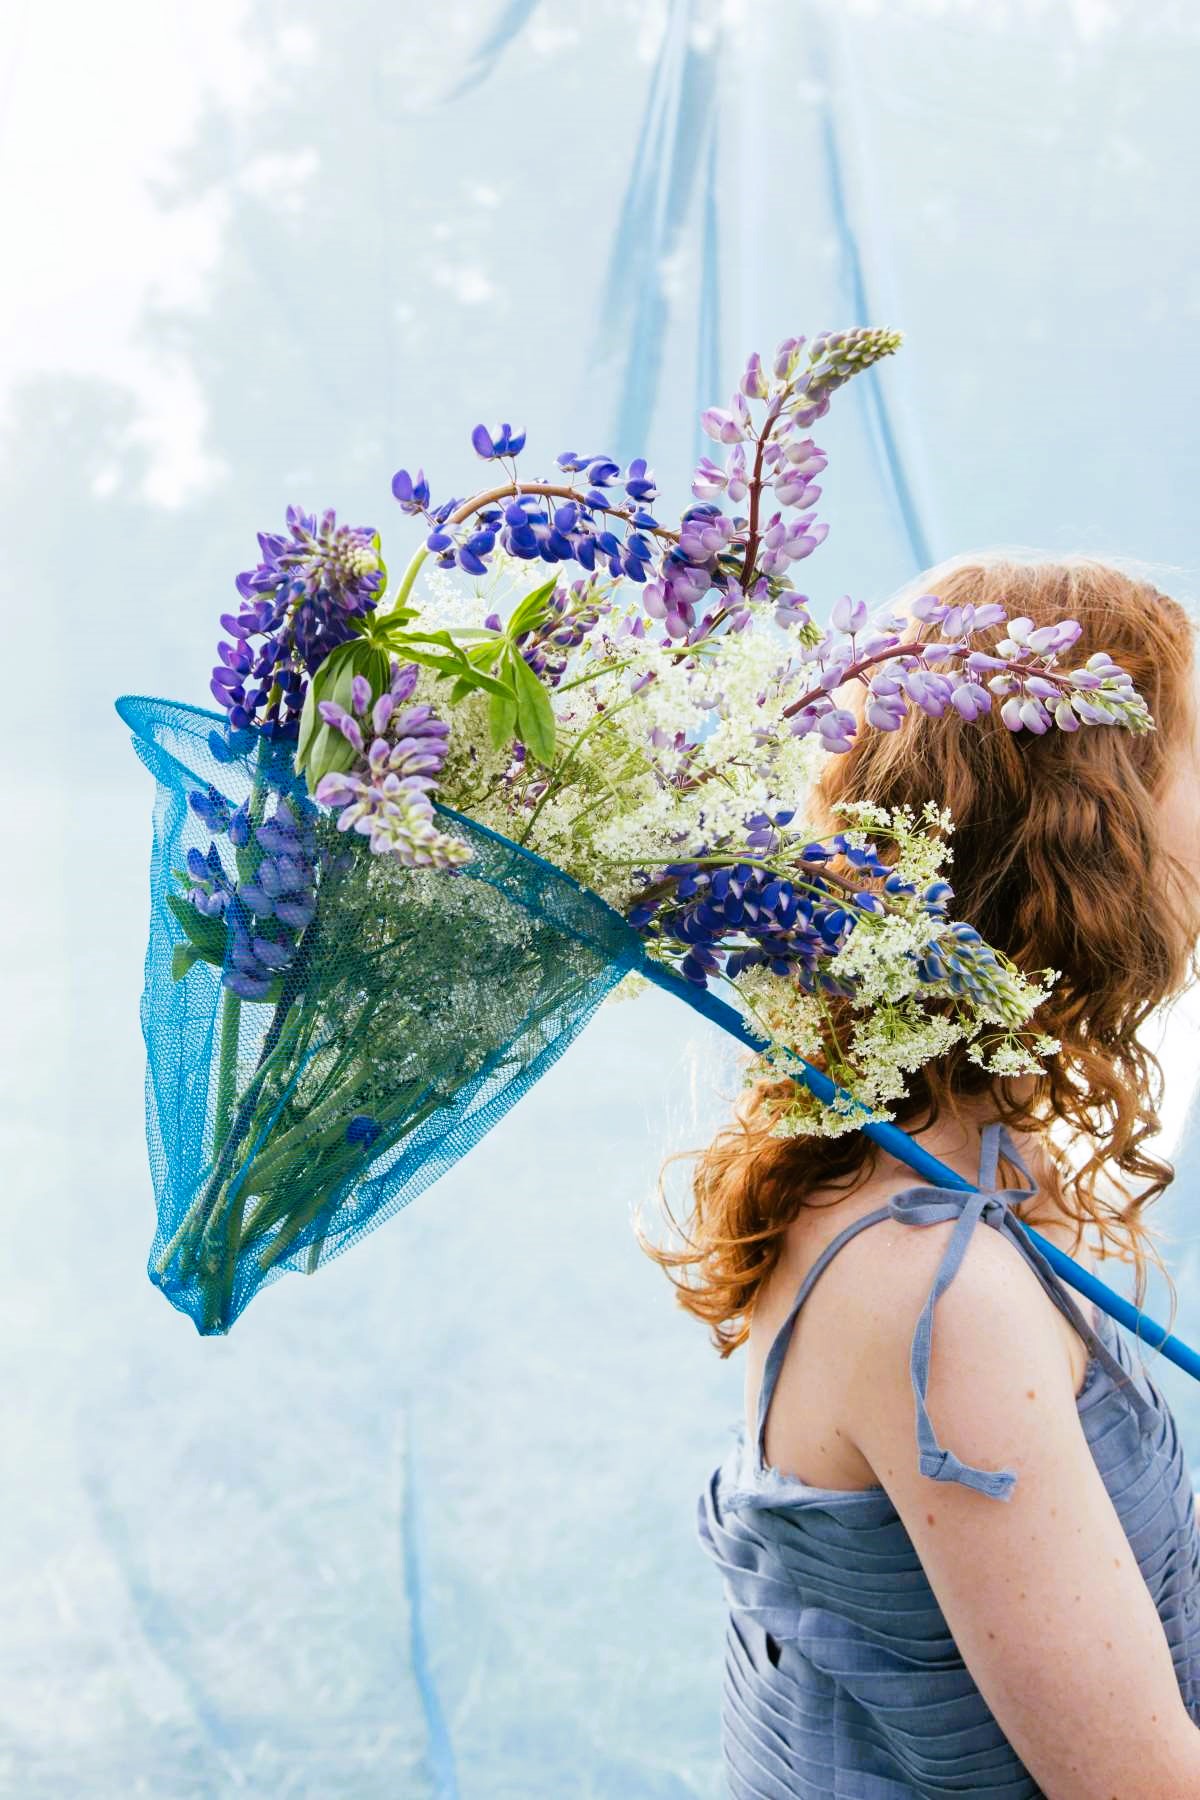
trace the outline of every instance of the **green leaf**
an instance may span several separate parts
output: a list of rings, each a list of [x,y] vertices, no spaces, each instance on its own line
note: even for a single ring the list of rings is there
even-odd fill
[[[508,684],[473,667],[464,656],[449,657],[434,651],[406,647],[404,654],[410,659],[432,669],[445,677],[453,677],[490,693],[510,692]]]
[[[203,915],[184,897],[172,894],[167,896],[167,903],[174,916],[185,932],[189,945],[195,947],[196,957],[222,966],[225,958],[226,928],[223,921]]]
[[[518,652],[511,650],[506,664],[512,678],[517,714],[517,734],[528,750],[538,761],[547,766],[552,764],[555,745],[555,720],[548,692]]]
[[[197,947],[188,941],[177,945],[173,948],[171,970],[173,980],[177,982],[184,979],[196,962],[203,959]]]
[[[373,643],[386,645],[390,643],[407,628],[409,622],[419,616],[417,608],[405,606],[397,606],[383,616],[373,614],[367,615],[367,628],[363,634]]]
[[[512,740],[515,732],[517,709],[515,696],[509,690],[502,694],[492,694],[489,708],[489,729],[492,746],[499,751]]]
[[[300,721],[295,758],[297,773],[302,772],[307,762],[314,738],[325,728],[317,709],[319,701],[340,698],[334,689],[344,674],[347,700],[349,695],[349,683],[356,671],[355,660],[362,652],[370,649],[365,640],[355,639],[334,649],[311,675]]]
[[[494,696],[511,695],[512,691],[511,684],[480,670],[472,670],[470,677],[464,674],[463,679],[470,680],[472,686]]]
[[[341,733],[325,724],[317,710],[319,701],[331,700],[351,710],[353,681],[358,674],[366,677],[376,698],[386,689],[390,676],[390,656],[387,650],[359,637],[333,650],[311,677],[301,718],[295,764],[298,773],[305,773],[310,794],[324,774],[349,769],[358,755]]]
[[[434,643],[441,645],[460,655],[464,652],[447,629],[438,629],[430,631],[413,631],[405,634],[405,642],[419,643],[423,642]]]
[[[373,695],[377,699],[389,688],[391,680],[391,657],[388,651],[379,647],[373,647],[370,664],[364,671],[371,685]]]
[[[488,633],[486,642],[476,643],[467,648],[465,653],[472,666],[492,667],[504,649],[504,638],[494,633]]]
[[[461,677],[469,666],[462,661],[437,652],[418,649],[407,645],[403,653],[407,660],[414,661],[443,675]]]
[[[505,626],[506,635],[511,640],[540,623],[545,614],[547,601],[557,585],[557,577],[551,580],[526,595],[513,611]]]

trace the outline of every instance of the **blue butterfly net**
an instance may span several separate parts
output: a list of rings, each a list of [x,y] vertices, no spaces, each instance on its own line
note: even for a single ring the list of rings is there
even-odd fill
[[[147,1136],[158,1213],[149,1276],[204,1335],[225,1332],[259,1289],[287,1270],[311,1273],[404,1205],[466,1153],[562,1053],[612,988],[643,960],[642,943],[618,912],[553,866],[461,815],[439,807],[439,824],[469,844],[473,858],[458,870],[409,869],[370,848],[311,802],[292,768],[291,745],[229,732],[221,716],[164,700],[126,697],[117,704],[139,756],[156,779],[149,939],[141,1013],[147,1049]]]

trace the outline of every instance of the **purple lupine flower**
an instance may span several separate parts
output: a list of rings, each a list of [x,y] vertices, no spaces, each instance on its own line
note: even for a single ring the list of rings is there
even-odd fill
[[[340,811],[338,830],[354,830],[368,837],[373,854],[391,854],[405,866],[453,869],[472,859],[471,847],[437,829],[430,799],[447,754],[449,726],[425,703],[402,710],[397,697],[412,690],[407,669],[393,662],[391,693],[374,701],[370,691],[355,696],[362,720],[383,721],[351,770],[325,773],[314,792],[319,803]],[[392,700],[390,708],[380,705],[384,698]]]
[[[732,978],[748,967],[763,965],[808,987],[826,986],[828,966],[855,926],[857,910],[810,874],[803,890],[785,876],[751,863],[732,861],[715,868],[700,860],[670,864],[661,873],[671,882],[670,893],[636,906],[630,913],[631,925],[681,951],[680,973],[697,985],[706,985],[709,976],[721,972]],[[754,814],[747,821],[747,846],[756,855],[795,852],[784,829],[794,815],[786,810],[772,815]],[[829,845],[810,845],[801,860],[824,861],[838,853],[846,855],[864,875],[882,876],[888,873],[872,847],[852,847],[840,833]],[[875,910],[882,903],[866,891],[858,897],[858,910]]]
[[[280,795],[271,814],[253,832],[254,844],[261,853],[252,878],[241,881],[231,893],[225,914],[233,929],[223,982],[233,992],[246,999],[266,999],[282,973],[293,964],[301,934],[316,916],[317,848],[310,822],[300,819],[292,805]]]
[[[864,716],[869,724],[880,730],[891,731],[898,729],[907,715],[907,708],[899,683],[892,678],[876,674],[869,684],[864,710]]]
[[[705,433],[716,441],[727,444],[735,444],[743,441],[750,429],[748,414],[742,414],[736,410],[711,407],[702,412],[700,423]]]
[[[907,953],[919,981],[982,1001],[998,999],[1003,983],[996,956],[970,924],[947,922],[947,907],[954,889],[937,879],[922,892],[887,866],[874,843],[852,844],[844,832],[802,847],[786,833],[792,813],[758,814],[745,819],[747,860],[739,860],[735,849],[722,849],[719,864],[706,845],[698,849],[694,860],[675,862],[658,872],[666,890],[630,909],[630,924],[675,954],[681,975],[700,986],[718,972],[733,979],[745,969],[761,965],[813,992],[855,995],[854,979],[834,974],[834,962],[863,913],[886,914],[890,905],[912,901],[939,929],[921,951]],[[882,882],[882,890],[833,888],[820,877],[820,866],[840,855],[859,877]],[[783,870],[761,866],[766,857],[787,859]],[[804,870],[802,883],[790,878],[787,863]]]
[[[775,495],[781,505],[809,508],[815,505],[822,492],[820,485],[810,481],[800,472],[785,466],[774,479]]]
[[[289,535],[259,533],[262,560],[255,569],[240,573],[236,583],[243,602],[238,615],[224,614],[220,620],[230,639],[218,644],[218,665],[213,671],[211,689],[237,731],[259,724],[269,733],[294,733],[307,689],[307,677],[331,650],[353,635],[355,621],[374,608],[384,578],[374,528],[338,526],[333,508],[317,518],[289,505],[286,516]]]
[[[234,813],[229,801],[210,783],[205,791],[193,790],[188,797],[190,808],[207,828],[216,835],[223,835],[228,829]]]
[[[612,609],[612,600],[599,591],[594,577],[574,581],[569,588],[556,587],[547,600],[544,617],[537,625],[519,634],[515,642],[524,660],[537,676],[553,688],[560,683],[567,670],[570,652],[581,645],[585,638]]]
[[[198,913],[207,918],[220,918],[224,916],[234,891],[215,843],[210,843],[207,855],[194,848],[188,850],[186,859],[188,880],[191,881],[185,896]]]
[[[526,439],[525,430],[513,431],[512,426],[504,422],[495,433],[490,433],[484,425],[477,425],[472,432],[472,444],[479,456],[487,461],[506,456],[516,456],[524,446]]]
[[[782,455],[794,472],[808,480],[812,480],[827,467],[827,457],[810,436],[802,439],[789,439],[782,447]]]
[[[823,749],[836,754],[848,752],[852,747],[857,728],[857,722],[853,713],[845,709],[833,707],[821,715],[817,723]]]
[[[724,493],[727,483],[727,472],[706,456],[702,456],[696,468],[691,484],[691,492],[702,501],[712,501],[717,499]]]
[[[827,525],[814,523],[812,515],[804,515],[797,520],[785,522],[780,512],[771,516],[763,533],[759,565],[764,572],[770,574],[785,572],[790,562],[804,559],[816,549],[828,533]]]
[[[777,596],[774,615],[776,623],[784,629],[799,624],[806,624],[810,618],[808,610],[810,603],[808,596],[791,590],[787,590]]]
[[[651,502],[656,498],[657,488],[653,473],[649,470],[645,458],[635,458],[628,466],[625,473],[624,484],[625,491],[629,498],[639,504]]]
[[[430,488],[423,469],[419,469],[415,478],[406,469],[399,469],[392,478],[392,492],[404,511],[411,514],[422,514],[428,506],[430,498]]]
[[[868,610],[865,602],[861,600],[854,600],[848,595],[842,595],[834,605],[831,616],[831,626],[836,631],[856,635],[862,631],[867,622]]]
[[[746,498],[749,488],[746,454],[744,444],[737,444],[732,447],[727,457],[725,474],[727,497],[735,504]]]
[[[745,370],[739,384],[741,394],[752,399],[766,399],[771,391],[762,363],[761,355],[757,352],[752,352],[748,359]]]
[[[776,350],[773,365],[773,371],[776,378],[785,381],[790,380],[797,363],[800,350],[806,341],[802,335],[784,338]]]
[[[960,681],[952,690],[950,697],[951,703],[963,719],[971,724],[991,708],[992,697],[987,688],[981,683],[973,681]]]
[[[930,717],[941,718],[951,701],[953,685],[949,678],[939,672],[916,666],[902,669],[898,672],[897,677],[909,699]]]
[[[345,1141],[350,1144],[361,1144],[364,1148],[368,1148],[380,1137],[382,1128],[373,1117],[363,1114],[356,1114],[348,1121],[345,1132]]]

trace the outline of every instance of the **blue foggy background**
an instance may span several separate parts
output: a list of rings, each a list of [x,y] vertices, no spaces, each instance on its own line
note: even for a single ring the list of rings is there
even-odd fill
[[[393,469],[423,462],[439,494],[468,489],[476,420],[524,422],[530,470],[569,444],[648,454],[670,502],[684,503],[701,407],[728,394],[747,352],[788,334],[865,321],[904,329],[902,354],[842,396],[820,428],[830,540],[804,573],[821,608],[847,590],[873,602],[943,555],[996,544],[1136,558],[1170,592],[1195,600],[1199,279],[1193,229],[1200,30],[1189,6],[1107,0],[978,4],[507,0],[184,3],[16,5],[0,54],[0,192],[8,251],[0,366],[7,839],[4,908],[3,1530],[0,1534],[0,1795],[77,1796],[687,1800],[718,1796],[722,1598],[694,1540],[695,1498],[741,1409],[741,1358],[722,1363],[635,1243],[630,1223],[665,1153],[704,1141],[736,1086],[736,1065],[715,1032],[661,994],[605,1009],[547,1078],[451,1175],[312,1283],[290,1277],[265,1293],[226,1340],[201,1340],[144,1279],[152,1228],[137,1007],[146,926],[151,787],[110,707],[119,691],[205,701],[218,615],[289,501],[379,526],[394,571],[416,539],[389,494]],[[1198,1036],[1186,1002],[1167,1029],[1168,1147],[1180,1173],[1163,1207],[1186,1336],[1200,1336],[1192,1099]],[[1164,1370],[1195,1463],[1200,1464],[1200,1395]]]

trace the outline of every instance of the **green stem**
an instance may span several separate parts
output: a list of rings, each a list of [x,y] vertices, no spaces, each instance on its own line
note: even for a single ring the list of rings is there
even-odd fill
[[[298,1142],[308,1143],[317,1134],[326,1129],[328,1119],[345,1111],[345,1086],[349,1086],[351,1093],[356,1092],[369,1072],[361,1056],[358,1060],[358,1074],[331,1094],[322,1104],[311,1107],[300,1121],[273,1143],[270,1148],[252,1164],[247,1172],[246,1183],[249,1192],[259,1192],[268,1183],[280,1164],[287,1161]]]
[[[230,1317],[238,1254],[241,1248],[241,1221],[245,1203],[245,1183],[240,1188],[230,1209],[227,1225],[227,1236],[219,1281],[207,1284],[206,1299],[209,1325],[227,1329],[231,1321]]]
[[[403,573],[390,611],[406,604],[418,574],[429,553],[425,546],[421,546],[413,555]]]
[[[240,997],[226,989],[222,1009],[216,1101],[214,1121],[214,1146],[222,1147],[229,1130],[234,1108],[241,1011]]]
[[[605,725],[618,713],[634,703],[638,697],[632,694],[624,700],[606,709],[576,733],[562,762],[552,772],[545,790],[536,803],[520,837],[515,840],[522,845],[526,843],[543,807],[553,795],[561,792],[566,784],[563,778],[576,760],[581,746],[592,733]]]
[[[199,1223],[207,1218],[209,1205],[214,1193],[213,1183],[219,1174],[223,1176],[229,1142],[241,1112],[240,1107],[228,1137],[214,1161],[210,1177],[206,1179],[202,1190],[192,1202],[172,1237],[157,1260],[155,1267],[158,1274],[164,1276],[176,1254],[183,1248],[196,1230]],[[251,1079],[242,1102],[243,1108],[251,1096],[257,1094],[270,1069],[270,1058],[267,1063],[261,1063]]]
[[[281,1038],[288,1016],[299,999],[315,937],[316,922],[304,933],[297,961],[285,975],[285,990],[277,1005],[260,1051],[258,1063],[241,1098],[224,1141],[214,1158],[211,1174],[156,1264],[157,1272],[164,1276],[174,1256],[193,1234],[198,1220],[202,1219],[207,1230],[230,1168],[231,1160],[253,1119],[267,1074],[283,1046]]]
[[[329,1190],[337,1187],[352,1170],[360,1152],[354,1146],[352,1152],[344,1152],[333,1159],[317,1189],[307,1200],[293,1211],[275,1235],[259,1254],[259,1266],[264,1272],[285,1255],[301,1232],[318,1217],[323,1207],[330,1206],[330,1217],[324,1224],[319,1242],[323,1243],[333,1219],[334,1211]],[[406,1122],[406,1136],[410,1136],[444,1101],[444,1096],[436,1094]],[[245,1241],[249,1242],[254,1230],[254,1218],[246,1227]]]

